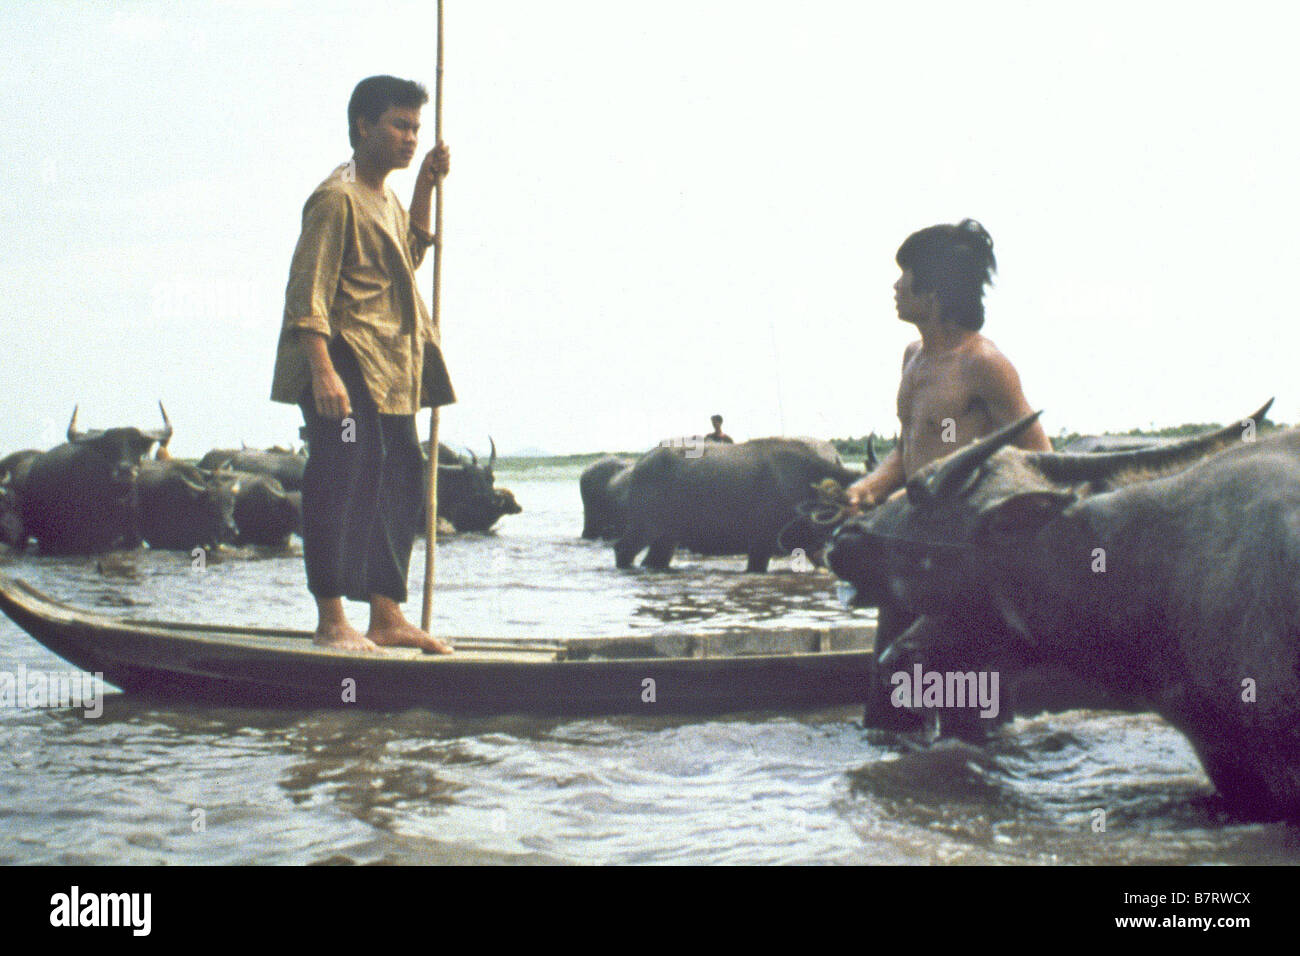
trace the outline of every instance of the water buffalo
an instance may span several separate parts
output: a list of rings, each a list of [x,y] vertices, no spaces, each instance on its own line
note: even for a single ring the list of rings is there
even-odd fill
[[[626,488],[631,469],[636,462],[632,459],[608,456],[594,463],[584,470],[580,478],[579,487],[583,505],[584,521],[581,537],[585,539],[614,539],[623,533],[626,516]]]
[[[215,471],[223,467],[234,471],[264,474],[275,478],[286,492],[301,490],[303,474],[307,458],[305,453],[276,447],[269,449],[214,449],[205,454],[198,462],[199,467]]]
[[[923,655],[985,650],[1012,643],[1036,659],[1056,662],[1079,677],[1139,698],[1188,737],[1219,793],[1235,808],[1250,816],[1300,818],[1300,437],[1297,428],[1257,440],[1251,427],[1234,426],[1191,441],[1113,455],[1054,455],[1006,447],[1035,419],[1033,415],[920,470],[908,483],[907,493],[839,531],[832,553],[833,568],[866,579],[864,561],[877,564],[876,580],[923,620],[945,619],[972,602],[995,610],[1002,626],[964,636],[941,626],[898,638]]]
[[[223,539],[233,544],[284,547],[291,533],[301,531],[301,491],[286,492],[278,480],[267,474],[239,471],[223,468],[212,473],[212,478],[218,485],[233,522],[231,532]]]
[[[493,469],[497,455],[494,441],[489,437],[491,451],[488,463],[482,466],[471,449],[468,461],[444,445],[439,444],[438,465],[438,518],[449,520],[457,531],[487,531],[504,515],[521,513],[522,509],[508,489],[495,487]],[[422,505],[421,512],[421,528],[428,517]],[[427,501],[427,465],[426,468],[426,486],[423,501]],[[428,442],[424,447],[427,462]]]
[[[77,412],[75,408],[67,431],[68,442],[39,455],[31,461],[20,491],[24,531],[38,540],[42,553],[88,553],[140,545],[136,477],[141,459],[148,454],[154,443],[170,438],[173,429],[160,402],[165,428],[154,432],[128,427],[82,432],[76,428]]]
[[[240,542],[247,543],[274,544],[284,541],[289,515],[286,503],[277,497],[276,490],[296,497],[288,499],[290,505],[296,501],[300,517],[302,475],[307,459],[306,454],[280,448],[246,449],[215,449],[205,454],[198,464],[203,468],[265,475],[276,480],[278,485],[243,484],[243,499],[237,504],[245,522],[236,517],[236,524],[240,524]],[[439,517],[449,519],[457,531],[487,531],[503,515],[520,513],[521,509],[508,489],[494,487],[493,467],[496,457],[495,443],[489,438],[492,451],[487,466],[481,465],[472,451],[466,460],[444,444],[439,444]],[[422,514],[419,526],[425,526]],[[298,527],[296,518],[292,530]]]
[[[906,498],[898,494],[863,518],[847,523],[834,537],[828,563],[835,572],[855,587],[855,604],[879,607],[875,670],[865,714],[867,725],[897,729],[915,728],[917,716],[894,706],[881,680],[912,660],[918,647],[927,646],[929,664],[946,662],[943,646],[949,648],[962,664],[983,653],[985,666],[1002,668],[1013,676],[1003,686],[1013,699],[1023,678],[1033,684],[1043,668],[1056,673],[1061,670],[1054,664],[1035,663],[1032,672],[1026,671],[1025,644],[984,639],[1006,628],[1001,598],[974,591],[963,593],[957,603],[944,594],[942,616],[917,609],[917,590],[913,587],[910,606],[899,589],[909,569],[932,562],[951,546],[935,538],[922,543],[909,536],[905,526],[913,518],[912,501],[929,499],[927,482],[937,463],[912,477]],[[1039,473],[1040,479],[1079,493],[1100,491],[1117,482],[1129,482],[1162,471],[1184,467],[1241,439],[1244,430],[1234,425],[1211,433],[1149,449],[1109,454],[1027,453],[1023,460]],[[1037,695],[1048,709],[1103,705],[1124,710],[1138,707],[1131,696],[1113,694],[1094,684],[1056,697]],[[981,738],[987,729],[966,710],[943,713],[945,731],[972,739]],[[1259,422],[1270,406],[1264,406],[1252,419]],[[1002,708],[1006,716],[1014,707]]]
[[[136,479],[139,510],[139,532],[152,549],[189,551],[196,547],[212,548],[235,533],[233,509],[211,473],[175,459],[141,461]]]
[[[813,498],[812,485],[829,478],[844,486],[863,476],[845,467],[830,443],[796,438],[763,438],[736,444],[706,443],[695,454],[686,449],[664,446],[651,450],[632,467],[626,482],[627,517],[623,534],[614,546],[617,567],[629,568],[640,552],[649,549],[642,565],[649,568],[666,569],[678,544],[706,555],[747,554],[747,572],[764,572],[771,557],[782,553],[778,540],[781,529],[796,517],[796,506]]]

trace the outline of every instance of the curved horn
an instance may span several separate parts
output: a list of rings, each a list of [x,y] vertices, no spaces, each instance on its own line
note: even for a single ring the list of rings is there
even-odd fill
[[[1071,454],[1048,452],[1031,453],[1026,457],[1047,477],[1056,481],[1081,481],[1102,479],[1126,470],[1144,469],[1157,470],[1190,464],[1243,439],[1242,419],[1223,428],[1166,445],[1129,451],[1099,454]],[[1248,418],[1256,424],[1262,422],[1273,403],[1272,398]]]
[[[160,434],[158,439],[161,447],[165,448],[173,433],[173,428],[165,409],[160,399],[159,404],[160,410],[164,423],[164,429]]]
[[[79,405],[74,405],[74,408],[67,431],[67,438],[69,443],[74,443],[84,434],[76,429],[76,424]]]
[[[474,468],[478,468],[478,460],[476,455],[471,448],[466,447],[468,452],[471,457],[471,463]]]
[[[202,482],[196,481],[186,474],[182,473],[180,476],[183,483],[192,490],[198,492],[202,492],[206,491],[208,486]]]
[[[948,456],[937,470],[927,478],[922,486],[929,497],[939,497],[959,487],[981,464],[1002,447],[1014,441],[1037,420],[1043,412],[1039,410],[997,430],[981,439],[973,442]]]
[[[489,434],[489,439],[491,450],[489,462],[487,466],[489,470],[493,467],[497,454],[494,441]]]

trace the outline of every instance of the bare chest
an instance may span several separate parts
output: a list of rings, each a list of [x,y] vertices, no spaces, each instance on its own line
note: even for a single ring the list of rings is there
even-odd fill
[[[940,427],[945,419],[959,419],[965,417],[979,405],[978,397],[965,372],[964,363],[956,358],[927,359],[919,356],[913,359],[903,371],[898,394],[898,415],[905,425]]]

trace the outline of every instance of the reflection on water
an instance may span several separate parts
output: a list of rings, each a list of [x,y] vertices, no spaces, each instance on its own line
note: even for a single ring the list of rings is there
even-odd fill
[[[76,712],[0,709],[0,862],[172,863],[509,862],[1268,863],[1300,860],[1295,829],[1237,821],[1224,812],[1183,738],[1154,716],[1084,713],[1017,720],[985,747],[946,743],[927,750],[894,735],[860,729],[855,708],[798,714],[736,714],[721,718],[456,718],[424,712],[281,711],[165,705],[113,694],[98,721]],[[439,549],[437,615],[445,632],[542,636],[750,624],[772,627],[846,620],[825,574],[743,574],[744,559],[679,557],[672,573],[616,572],[610,547],[577,540],[580,519],[575,471],[543,481],[503,475],[527,511],[503,522],[498,534],[451,540]],[[139,552],[84,559],[16,559],[3,567],[66,601],[133,616],[307,627],[311,622],[300,555],[240,551],[219,554],[202,573],[191,570],[188,556]],[[59,667],[55,658],[6,620],[0,622],[0,669]],[[1097,809],[1105,811],[1105,832],[1093,828]]]

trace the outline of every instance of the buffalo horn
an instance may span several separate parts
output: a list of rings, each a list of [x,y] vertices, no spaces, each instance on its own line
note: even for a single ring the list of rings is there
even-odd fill
[[[866,466],[868,471],[873,470],[876,466],[878,462],[874,446],[874,432],[868,435],[867,443]]]
[[[1001,448],[1014,441],[1038,419],[1043,412],[1040,410],[1002,428],[950,455],[939,468],[925,481],[925,490],[930,498],[937,498],[960,487],[969,476],[986,460]]]
[[[491,451],[488,467],[489,471],[493,467],[497,454],[494,441],[489,434],[489,439]]]
[[[182,474],[181,479],[186,486],[197,492],[202,492],[207,490],[207,486],[202,482],[196,481],[186,474]]]
[[[164,422],[164,429],[160,432],[156,434],[161,447],[165,448],[173,434],[173,429],[164,407],[160,399],[159,404],[160,411]]]
[[[1159,470],[1169,467],[1186,465],[1216,452],[1243,439],[1242,422],[1235,422],[1221,429],[1166,445],[1129,451],[1100,454],[1072,454],[1045,452],[1033,453],[1027,457],[1048,478],[1060,482],[1098,480],[1129,470]],[[1272,398],[1249,418],[1257,425],[1262,422],[1273,403]]]
[[[67,438],[69,443],[74,443],[84,434],[76,429],[77,414],[79,406],[74,404],[74,410],[71,417],[67,432]]]

